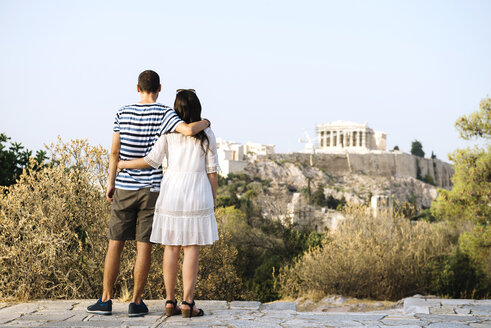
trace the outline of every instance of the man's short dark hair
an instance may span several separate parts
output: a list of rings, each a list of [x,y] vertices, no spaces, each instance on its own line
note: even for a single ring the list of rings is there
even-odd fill
[[[155,93],[159,91],[160,84],[160,80],[159,75],[155,72],[151,70],[146,70],[139,74],[138,83],[141,92],[151,93]]]

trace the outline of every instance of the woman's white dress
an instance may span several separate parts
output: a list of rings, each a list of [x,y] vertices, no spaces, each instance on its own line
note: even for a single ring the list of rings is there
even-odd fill
[[[219,172],[219,168],[215,137],[212,129],[208,128],[204,130],[209,140],[209,147],[205,155],[199,141],[195,138],[186,136],[179,133],[162,134],[148,155],[143,158],[151,167],[158,168],[167,158],[167,167],[162,179],[159,196],[155,206],[155,211],[150,242],[168,245],[204,245],[211,244],[218,239],[217,225],[214,213],[214,204],[211,186],[207,173]]]

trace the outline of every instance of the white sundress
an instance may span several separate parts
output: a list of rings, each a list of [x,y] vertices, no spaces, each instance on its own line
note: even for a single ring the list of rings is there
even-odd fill
[[[157,141],[148,155],[143,158],[151,167],[158,168],[163,162],[164,158],[167,158],[167,166],[161,182],[160,193],[156,202],[150,241],[156,243],[179,246],[194,245],[208,245],[219,239],[217,225],[214,213],[214,205],[211,185],[207,173],[219,172],[219,168],[215,137],[212,129],[208,128],[204,130],[209,140],[209,147],[205,155],[199,141],[195,138],[176,133],[162,134]]]

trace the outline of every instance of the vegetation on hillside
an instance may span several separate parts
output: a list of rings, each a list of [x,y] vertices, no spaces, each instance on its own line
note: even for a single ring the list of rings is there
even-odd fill
[[[450,222],[456,226],[471,226],[459,236],[458,246],[453,253],[449,255],[443,267],[442,276],[448,276],[449,282],[439,284],[442,293],[456,297],[460,296],[454,291],[459,289],[463,277],[447,272],[453,268],[457,268],[461,271],[463,265],[475,272],[472,280],[475,293],[485,291],[491,295],[491,164],[491,146],[489,142],[491,138],[491,98],[487,97],[481,101],[479,110],[468,116],[462,116],[457,120],[456,125],[461,137],[466,140],[476,139],[485,142],[483,147],[474,146],[463,149],[458,149],[449,156],[454,163],[453,188],[449,190],[439,190],[439,195],[432,205],[431,210],[433,216],[440,220]]]
[[[324,186],[318,185],[316,191],[304,190],[311,205],[335,208],[342,211],[347,218],[336,230],[319,234],[308,229],[271,220],[262,207],[270,191],[270,182],[242,174],[231,174],[226,178],[220,178],[216,213],[221,239],[212,246],[202,248],[196,293],[198,299],[252,300],[269,301],[284,297],[306,296],[316,298],[331,294],[380,299],[397,299],[417,293],[428,293],[452,297],[489,297],[491,293],[491,193],[490,121],[491,100],[487,98],[481,102],[480,111],[458,120],[456,125],[464,139],[477,138],[486,142],[485,148],[474,147],[455,151],[451,156],[455,166],[452,190],[441,190],[431,209],[419,214],[404,204],[394,207],[393,218],[373,217],[367,206],[355,206],[344,201],[324,197]],[[31,153],[15,143],[6,149],[7,138],[3,133],[0,139],[1,173],[6,185],[0,193],[0,299],[68,298],[97,298],[101,295],[103,263],[107,245],[106,232],[110,206],[105,199],[103,187],[107,176],[107,152],[101,147],[93,147],[84,140],[62,141],[50,145],[47,152],[26,162]],[[153,261],[144,297],[162,299],[165,293],[161,269],[163,247],[156,245],[153,252]],[[128,243],[122,259],[121,272],[115,287],[115,296],[125,298],[131,290],[133,264],[135,253],[134,243]],[[179,281],[176,292],[183,292]]]

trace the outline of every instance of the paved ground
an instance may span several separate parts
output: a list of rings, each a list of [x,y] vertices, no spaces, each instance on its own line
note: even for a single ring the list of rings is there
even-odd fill
[[[491,300],[458,300],[426,299],[422,297],[405,299],[403,308],[376,312],[353,312],[335,313],[313,312],[296,312],[296,303],[282,302],[264,304],[253,302],[197,301],[197,305],[205,310],[205,317],[186,319],[179,316],[168,318],[163,314],[164,306],[162,301],[147,301],[151,313],[144,317],[130,318],[127,315],[128,304],[113,302],[113,316],[103,316],[86,313],[86,307],[94,301],[88,300],[52,301],[39,301],[17,304],[0,304],[0,327],[187,327],[227,327],[231,328],[254,327],[362,327],[428,327],[435,328],[444,327],[448,328],[471,327],[491,328]]]

